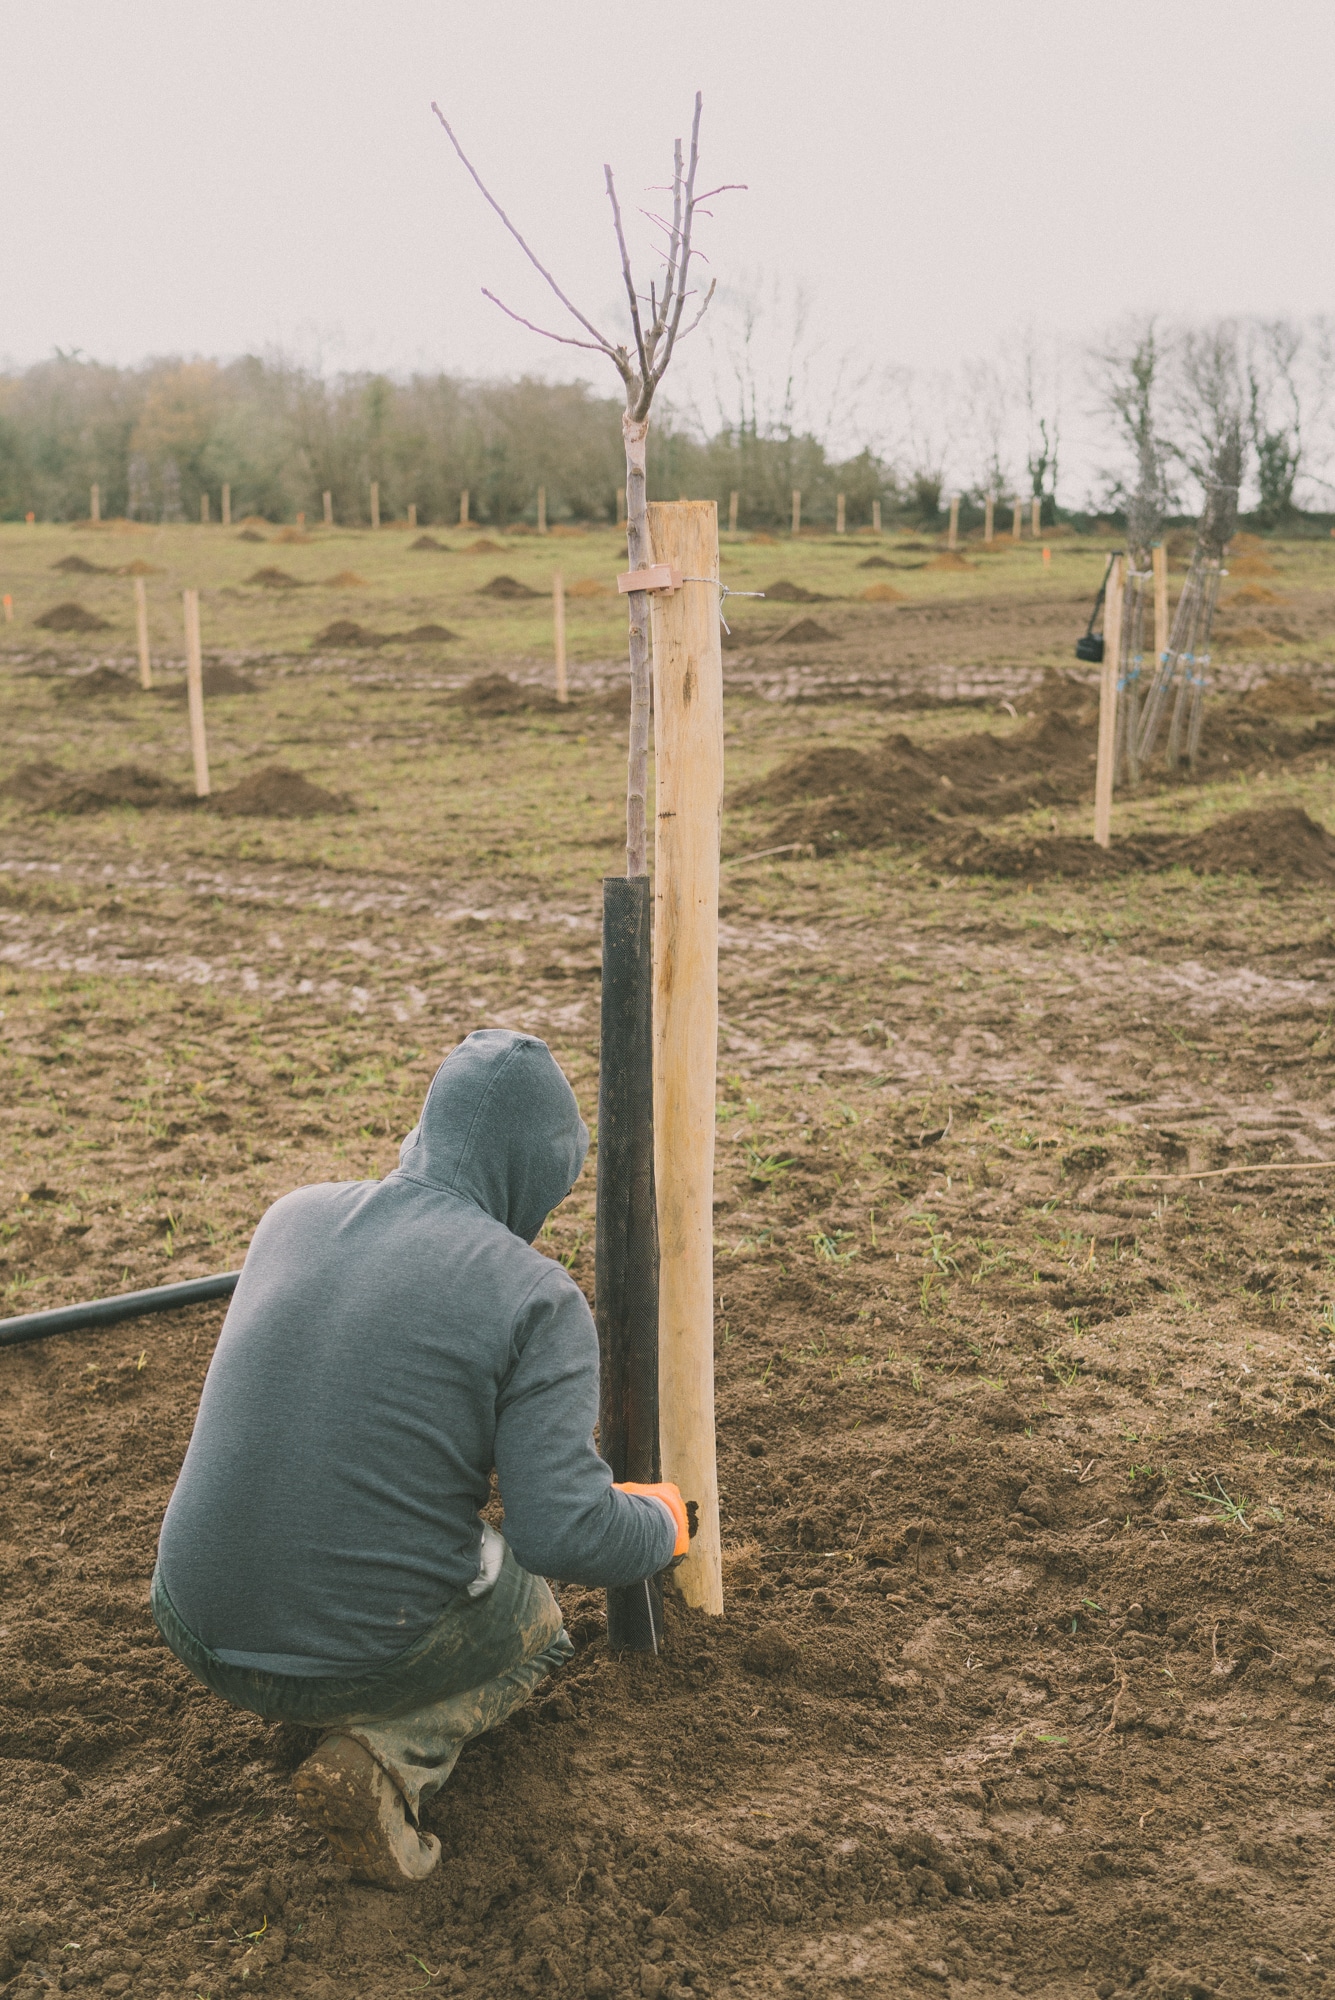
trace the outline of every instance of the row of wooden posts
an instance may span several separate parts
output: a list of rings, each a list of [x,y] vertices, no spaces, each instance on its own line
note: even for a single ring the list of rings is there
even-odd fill
[[[1136,579],[1127,577],[1124,556],[1113,556],[1105,582],[1099,721],[1096,756],[1094,841],[1106,850],[1111,844],[1111,814],[1117,756],[1118,707],[1126,692],[1122,670],[1124,587]],[[1161,542],[1151,550],[1156,660],[1163,661],[1170,643],[1167,550]],[[1131,671],[1139,672],[1139,660],[1128,663]]]
[[[961,496],[953,495],[950,502],[947,547],[953,551],[958,545]],[[987,494],[984,501],[984,543],[991,543],[995,538],[995,496]],[[1011,537],[1016,543],[1022,539],[1025,502],[1017,496],[1012,503]],[[1029,504],[1032,537],[1037,540],[1041,531],[1041,497],[1033,496]]]

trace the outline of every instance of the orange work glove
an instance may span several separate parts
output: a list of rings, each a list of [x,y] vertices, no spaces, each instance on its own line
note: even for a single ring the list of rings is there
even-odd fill
[[[676,1525],[677,1535],[673,1553],[674,1560],[689,1552],[690,1530],[687,1506],[677,1486],[671,1482],[648,1484],[629,1482],[614,1483],[616,1490],[629,1494],[654,1498],[664,1503],[669,1509]]]

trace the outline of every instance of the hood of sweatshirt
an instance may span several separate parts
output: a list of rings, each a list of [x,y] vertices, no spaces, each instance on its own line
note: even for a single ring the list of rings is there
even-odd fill
[[[409,1179],[465,1197],[526,1242],[533,1242],[548,1214],[571,1190],[587,1155],[589,1136],[570,1086],[543,1040],[500,1028],[472,1032],[443,1062],[430,1085],[419,1121],[400,1147],[400,1171]]]

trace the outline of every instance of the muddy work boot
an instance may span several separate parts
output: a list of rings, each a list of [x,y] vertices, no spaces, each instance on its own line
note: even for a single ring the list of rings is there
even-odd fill
[[[337,1861],[351,1868],[355,1877],[387,1887],[404,1888],[424,1879],[438,1865],[441,1849],[437,1837],[422,1833],[408,1820],[403,1797],[391,1779],[360,1743],[345,1735],[329,1735],[297,1770],[294,1781],[299,1807],[309,1827],[325,1836]]]

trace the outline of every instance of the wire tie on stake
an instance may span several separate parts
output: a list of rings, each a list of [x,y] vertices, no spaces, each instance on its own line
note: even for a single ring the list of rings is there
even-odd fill
[[[766,593],[755,591],[738,591],[713,577],[685,576],[670,564],[655,564],[641,570],[620,573],[617,578],[618,591],[622,594],[643,591],[670,594],[688,581],[711,585],[720,591],[719,609],[720,621],[725,633],[731,636],[731,630],[723,613],[723,602],[729,594],[762,599]]]
[[[725,633],[731,636],[731,629],[727,622],[723,608],[724,600],[730,595],[761,599],[765,596],[765,592],[736,590],[715,578],[683,576],[682,582],[691,581],[712,585],[720,591],[719,606],[720,622]]]

